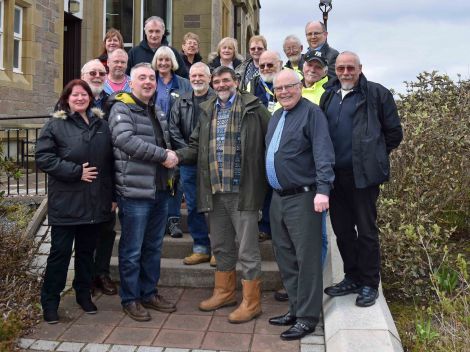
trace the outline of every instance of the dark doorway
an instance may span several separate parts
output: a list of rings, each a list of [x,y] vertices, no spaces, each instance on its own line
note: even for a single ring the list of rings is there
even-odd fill
[[[81,19],[67,13],[64,13],[64,40],[63,63],[63,82],[64,86],[73,79],[80,77],[80,73],[81,65],[80,61],[81,55]]]

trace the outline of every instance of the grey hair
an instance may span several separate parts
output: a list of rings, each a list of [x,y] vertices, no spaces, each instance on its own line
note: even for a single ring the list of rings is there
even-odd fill
[[[360,66],[361,66],[361,64],[359,56],[355,53],[351,51],[344,51],[340,53],[339,56],[344,54],[349,55],[354,57],[357,65]]]
[[[160,46],[156,51],[152,60],[151,64],[154,70],[157,71],[157,66],[156,64],[158,59],[162,57],[169,57],[172,63],[172,71],[174,71],[178,70],[179,66],[175,55],[172,49],[171,49],[167,46]]]
[[[144,23],[144,31],[148,23],[152,22],[156,22],[161,24],[163,28],[163,32],[165,32],[165,25],[164,21],[161,17],[157,16],[152,16],[148,18],[147,18]]]
[[[134,75],[136,70],[143,67],[146,68],[151,69],[153,72],[153,69],[150,63],[144,62],[142,62],[137,64],[131,68],[130,72],[131,82],[134,78]]]
[[[284,39],[283,46],[284,46],[287,41],[291,40],[296,42],[297,44],[302,45],[302,43],[300,39],[295,35],[289,35]]]
[[[94,59],[89,61],[84,64],[81,70],[81,74],[84,74],[88,72],[88,67],[92,65],[93,64],[98,64],[102,66],[103,70],[106,70],[104,66],[101,62],[101,61],[97,59]]]
[[[204,63],[202,62],[199,62],[195,63],[190,67],[189,74],[191,74],[192,70],[196,68],[201,68],[203,69],[205,74],[209,77],[211,76],[210,70],[208,66]]]

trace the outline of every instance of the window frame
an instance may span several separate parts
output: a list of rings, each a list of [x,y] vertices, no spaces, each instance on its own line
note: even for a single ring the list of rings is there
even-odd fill
[[[4,70],[3,62],[4,62],[3,58],[4,54],[4,29],[5,13],[4,0],[0,0],[0,69]]]
[[[22,73],[22,54],[23,34],[23,30],[24,8],[15,4],[14,8],[13,23],[13,51],[12,64],[13,72],[18,73]],[[20,32],[15,32],[15,25],[16,11],[19,10],[19,28]],[[18,67],[14,67],[15,59],[15,52],[14,48],[17,41],[18,43]]]

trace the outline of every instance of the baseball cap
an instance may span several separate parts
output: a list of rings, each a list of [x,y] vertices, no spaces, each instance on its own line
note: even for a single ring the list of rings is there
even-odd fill
[[[327,66],[328,64],[327,60],[323,56],[321,51],[314,50],[310,50],[304,55],[304,59],[306,62],[310,62],[311,61],[316,60],[321,63],[322,66]]]

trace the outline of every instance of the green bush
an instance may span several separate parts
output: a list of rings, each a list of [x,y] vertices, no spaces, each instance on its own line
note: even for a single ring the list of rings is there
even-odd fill
[[[32,216],[33,210],[29,207],[19,202],[15,202],[10,199],[4,198],[4,193],[0,191],[0,258],[1,262],[0,269],[0,352],[14,351],[17,338],[26,332],[37,323],[40,312],[38,307],[40,280],[39,274],[31,272],[31,266],[37,247],[33,239],[25,234],[25,229]],[[16,178],[21,175],[16,166],[11,162],[5,159],[0,146],[0,179],[5,173]]]
[[[470,196],[470,80],[454,82],[444,75],[424,72],[418,76],[417,82],[407,83],[407,94],[401,95],[397,103],[404,130],[404,140],[398,149],[391,154],[392,180],[384,186],[378,204],[378,218],[381,235],[381,245],[383,258],[382,273],[383,281],[388,295],[397,295],[401,297],[432,297],[432,288],[430,282],[434,269],[442,258],[444,246],[448,245],[451,255],[455,256],[457,251],[465,251],[465,248],[456,248],[455,243],[469,244],[463,240],[470,232],[469,218]]]

